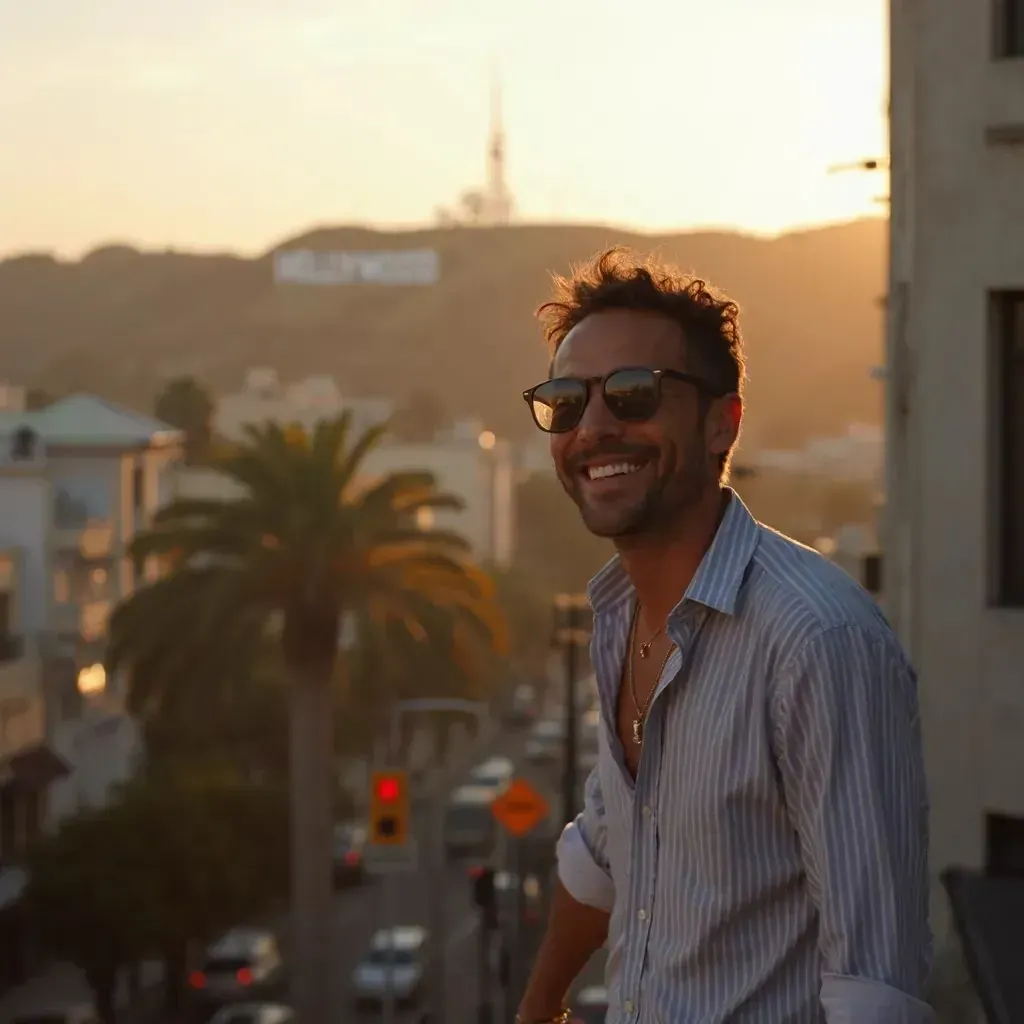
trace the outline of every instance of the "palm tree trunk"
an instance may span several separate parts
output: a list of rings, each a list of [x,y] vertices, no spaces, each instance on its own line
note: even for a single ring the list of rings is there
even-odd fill
[[[331,665],[322,670],[307,667],[295,674],[291,691],[290,718],[291,863],[292,923],[290,964],[297,1019],[304,1024],[330,1024],[336,1018],[332,1011],[332,848],[334,775]]]

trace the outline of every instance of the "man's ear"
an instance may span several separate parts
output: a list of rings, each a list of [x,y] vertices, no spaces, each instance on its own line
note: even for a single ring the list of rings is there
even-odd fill
[[[731,393],[714,400],[709,408],[705,427],[709,451],[716,455],[721,455],[733,449],[739,437],[742,423],[743,409],[742,400],[738,394]]]

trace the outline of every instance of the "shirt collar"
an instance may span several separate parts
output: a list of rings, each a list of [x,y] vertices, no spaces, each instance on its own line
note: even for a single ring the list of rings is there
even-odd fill
[[[760,537],[760,527],[736,493],[730,488],[725,488],[729,501],[712,543],[704,556],[679,605],[674,609],[670,618],[677,616],[688,602],[695,602],[725,614],[734,615],[740,590]],[[588,587],[588,597],[596,615],[608,611],[633,598],[633,586],[617,554],[593,577]]]

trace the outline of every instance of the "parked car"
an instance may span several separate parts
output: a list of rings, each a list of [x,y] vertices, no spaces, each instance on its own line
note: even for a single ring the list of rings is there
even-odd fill
[[[282,1004],[253,1002],[255,1003],[241,1003],[221,1008],[210,1020],[208,1024],[295,1024],[295,1014],[291,1008]]]
[[[473,768],[470,774],[472,783],[476,785],[491,787],[500,792],[506,789],[511,783],[515,775],[515,765],[511,759],[501,756],[496,756],[487,759]]]
[[[534,763],[541,763],[556,760],[561,754],[564,745],[565,727],[563,721],[555,718],[546,718],[537,722],[533,727],[525,745],[525,758]]]
[[[352,978],[352,991],[357,1007],[379,1007],[388,997],[393,997],[396,1003],[403,1008],[417,1005],[423,991],[429,955],[429,933],[422,926],[396,926],[379,930],[372,938],[369,950],[355,969]]]
[[[538,711],[536,693],[533,687],[527,684],[522,684],[516,687],[509,705],[506,716],[508,724],[515,726],[521,726],[528,725],[536,719]]]
[[[517,913],[521,913],[521,923],[531,926],[536,926],[544,920],[543,892],[539,880],[533,875],[526,875],[522,880],[520,894],[520,879],[516,874],[504,871],[495,872],[494,882],[498,904],[500,921],[511,923],[515,921]]]
[[[450,796],[445,814],[444,829],[444,842],[449,859],[464,855],[472,855],[485,859],[492,853],[496,838],[496,823],[490,806],[500,791],[490,786],[470,785],[457,788]]]
[[[364,854],[368,833],[367,826],[352,822],[335,825],[333,837],[333,865],[334,883],[337,888],[362,884],[366,879],[365,871]]]
[[[272,1000],[283,994],[286,986],[285,967],[275,934],[263,929],[238,928],[229,932],[208,948],[199,967],[188,975],[188,985],[193,1002],[199,1007],[210,1010],[234,1003]]]

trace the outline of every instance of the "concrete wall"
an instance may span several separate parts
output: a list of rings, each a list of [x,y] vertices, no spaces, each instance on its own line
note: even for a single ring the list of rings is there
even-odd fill
[[[932,793],[933,868],[983,863],[985,813],[995,812],[1024,817],[1024,610],[993,607],[991,578],[992,411],[995,407],[988,330],[988,291],[1024,288],[1024,147],[986,142],[987,129],[1024,121],[1024,61],[992,61],[991,4],[960,0],[926,4],[894,0],[892,7],[892,229],[887,418],[888,442],[885,585],[887,606],[920,671],[922,716]]]

